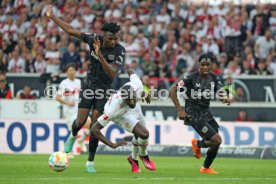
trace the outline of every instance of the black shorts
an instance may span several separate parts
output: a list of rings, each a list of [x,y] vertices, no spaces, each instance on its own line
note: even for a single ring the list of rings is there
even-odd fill
[[[82,84],[82,88],[80,92],[80,96],[79,101],[78,108],[90,109],[93,108],[93,110],[97,110],[101,113],[103,113],[105,104],[107,102],[108,98],[108,96],[106,96],[106,89],[107,88],[103,89],[94,84],[90,84],[92,83],[86,79],[88,78],[85,78]],[[96,94],[96,90],[100,90],[98,89],[102,90],[101,94],[103,95],[101,96],[98,94]]]
[[[192,123],[191,125],[202,138],[208,140],[217,133],[218,133],[218,130],[219,126],[217,122],[213,119],[214,120],[208,121],[210,122],[202,121],[196,123]]]

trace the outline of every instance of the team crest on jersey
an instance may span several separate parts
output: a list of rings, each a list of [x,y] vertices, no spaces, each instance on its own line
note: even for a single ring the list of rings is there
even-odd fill
[[[206,127],[205,125],[202,129],[203,134],[204,133],[207,133],[208,129],[207,125]]]
[[[115,59],[115,55],[111,54],[108,54],[108,59],[110,60],[114,60]]]

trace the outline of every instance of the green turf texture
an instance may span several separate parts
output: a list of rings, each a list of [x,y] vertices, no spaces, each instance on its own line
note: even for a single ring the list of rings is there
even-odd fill
[[[38,183],[47,184],[52,184],[56,183],[65,184],[134,184],[177,184],[251,184],[276,184],[276,160],[243,159],[221,158],[216,159],[212,167],[219,172],[219,175],[202,174],[198,172],[204,160],[202,157],[199,161],[192,157],[161,157],[155,156],[151,158],[155,161],[157,167],[157,171],[149,171],[144,168],[141,161],[139,161],[142,173],[131,173],[129,164],[127,161],[127,156],[101,155],[97,155],[95,165],[98,173],[87,173],[84,166],[86,161],[86,155],[78,156],[70,160],[70,166],[66,171],[59,173],[51,170],[48,166],[48,161],[49,155],[33,155],[11,154],[13,155],[0,154],[0,184],[34,184]]]

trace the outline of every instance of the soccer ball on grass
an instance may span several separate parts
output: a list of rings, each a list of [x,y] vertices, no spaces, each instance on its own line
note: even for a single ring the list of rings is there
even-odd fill
[[[51,169],[58,172],[61,172],[67,169],[69,165],[69,159],[67,154],[63,152],[56,152],[52,153],[49,159],[48,164]]]

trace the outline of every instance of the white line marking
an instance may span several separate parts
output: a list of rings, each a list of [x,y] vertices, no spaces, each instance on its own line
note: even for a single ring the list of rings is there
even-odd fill
[[[43,178],[7,178],[9,177],[3,178],[3,176],[0,180],[38,180],[85,180],[89,179],[98,180],[174,180],[178,179],[191,180],[276,180],[276,178],[267,177],[263,178],[254,177],[248,178],[209,178],[205,177],[199,178],[186,178],[182,177],[176,178],[139,178],[93,178],[88,177],[74,178],[68,178],[70,177],[63,178],[57,177],[49,178],[51,177]]]

